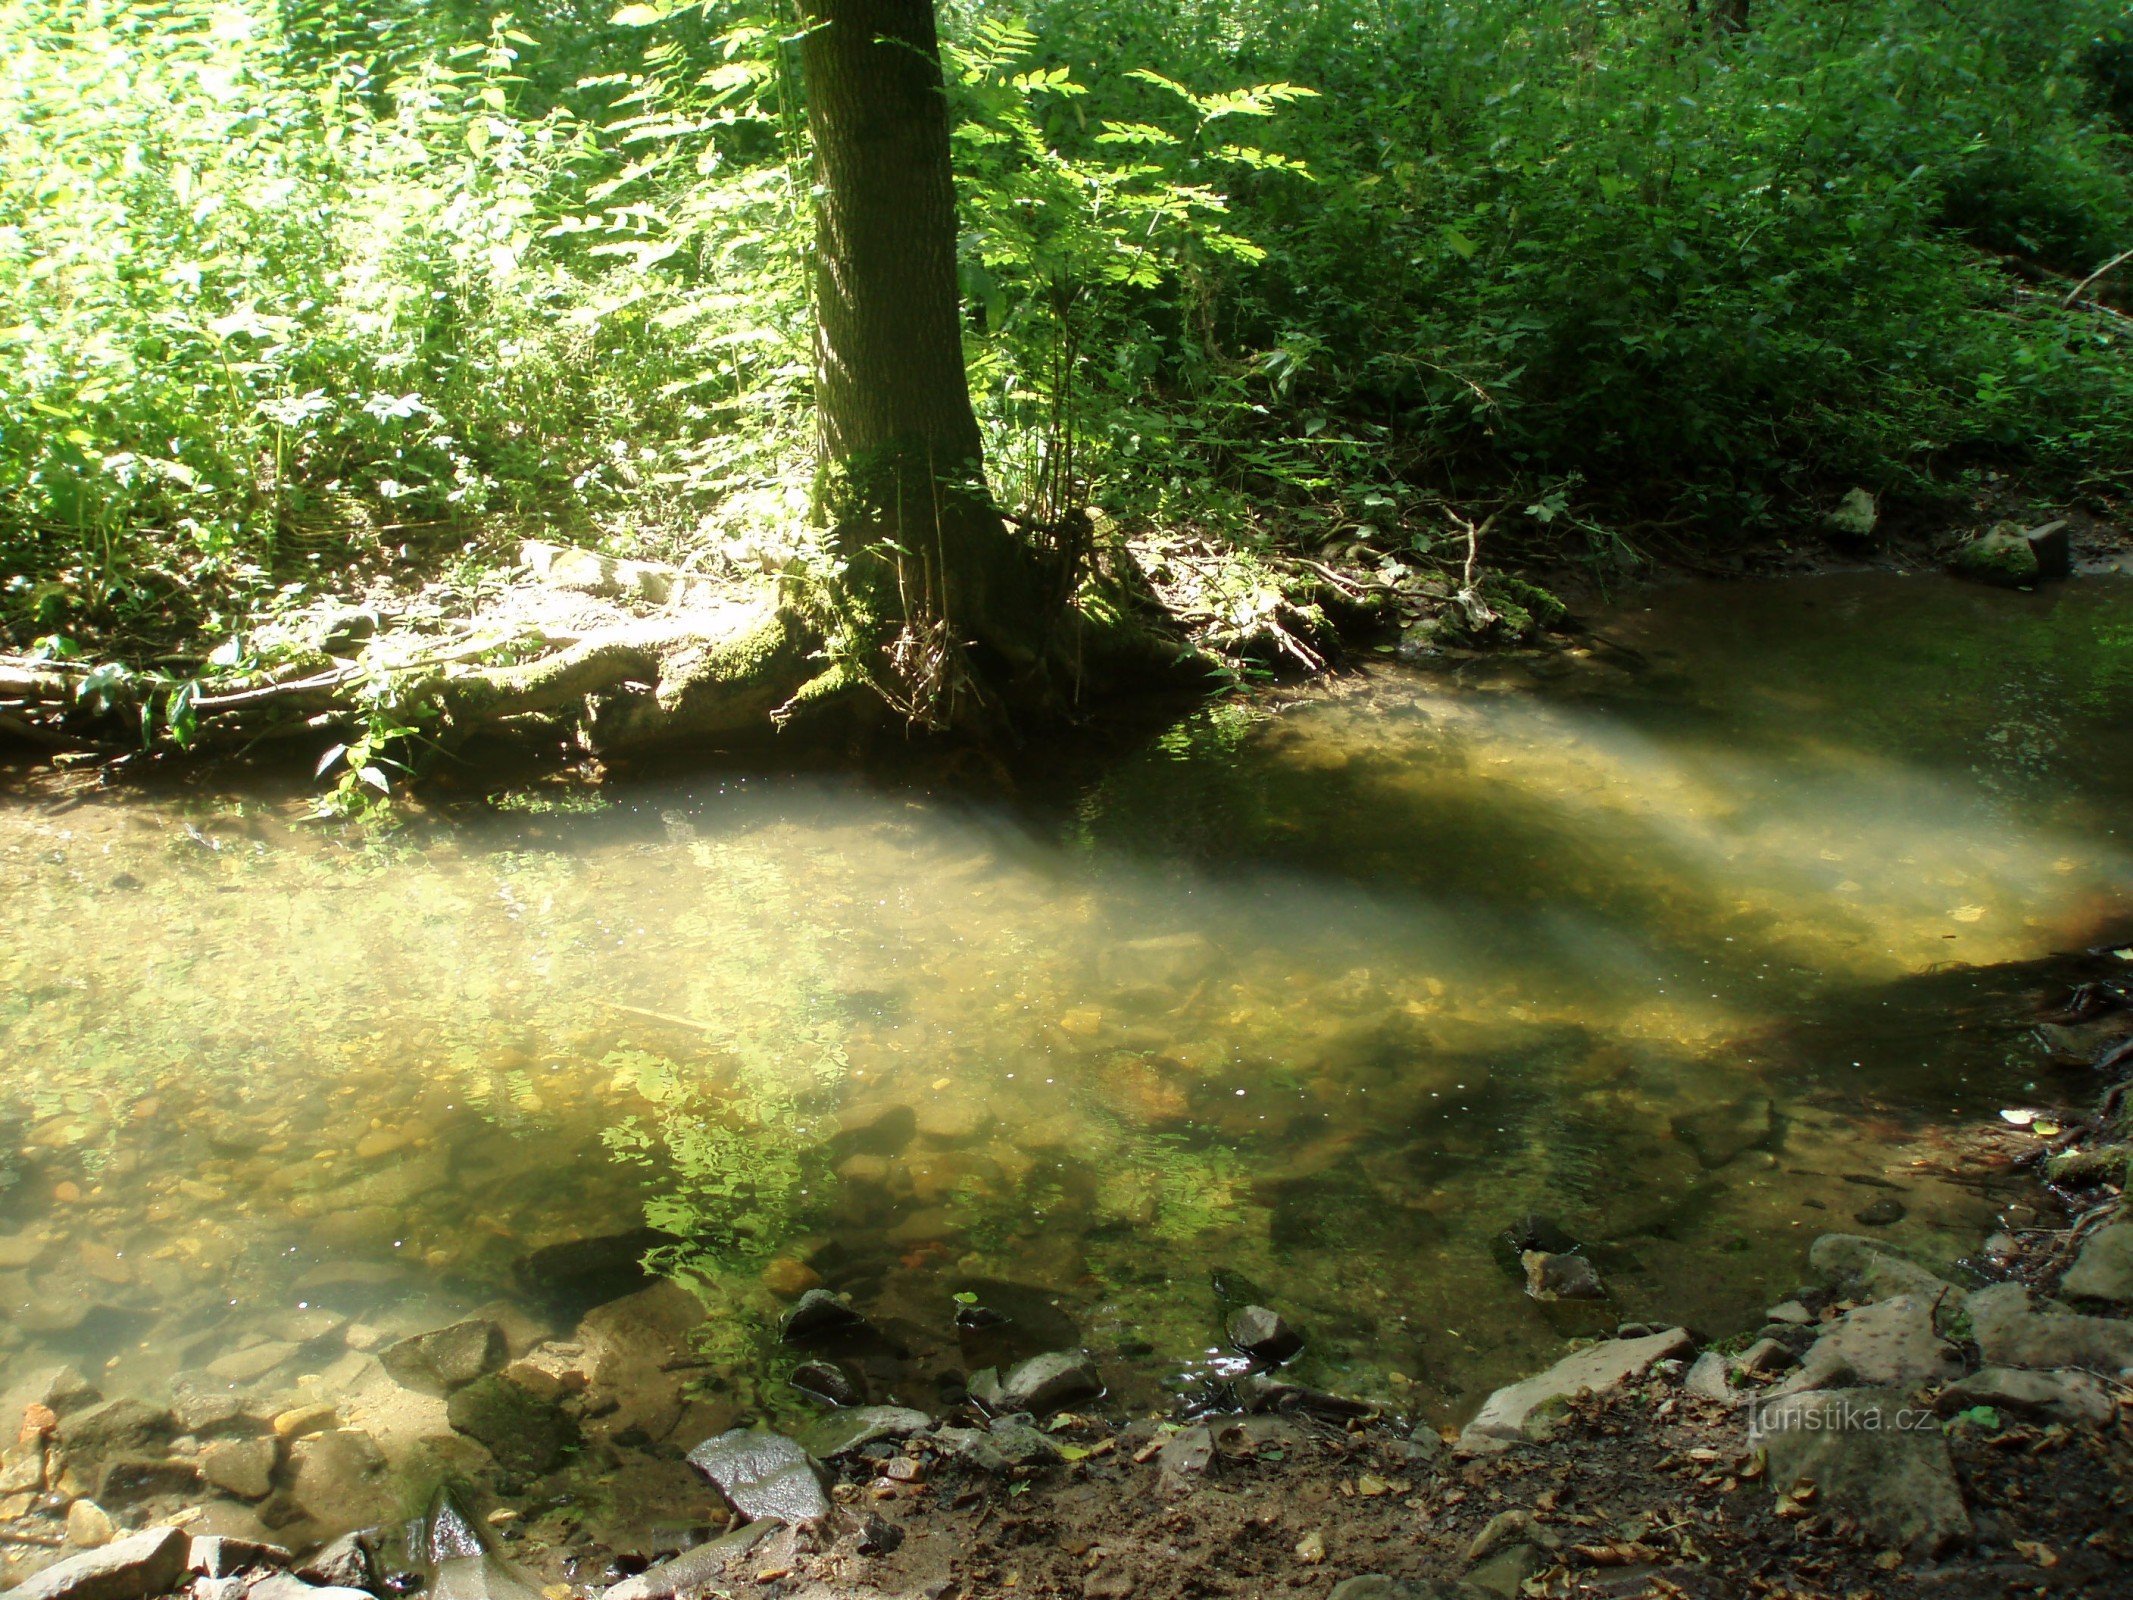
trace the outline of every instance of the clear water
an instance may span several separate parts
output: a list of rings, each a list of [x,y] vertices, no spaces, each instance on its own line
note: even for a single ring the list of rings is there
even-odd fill
[[[0,808],[0,1361],[83,1363],[109,1391],[161,1395],[297,1307],[331,1306],[391,1331],[499,1299],[553,1320],[515,1264],[543,1245],[655,1226],[676,1240],[657,1254],[714,1308],[700,1382],[744,1411],[795,1412],[764,1269],[799,1258],[895,1332],[908,1355],[876,1381],[923,1404],[980,1355],[1079,1338],[1099,1355],[1122,1404],[1154,1406],[1206,1368],[1218,1325],[1217,1270],[1290,1312],[1311,1338],[1306,1377],[1446,1421],[1599,1322],[1665,1319],[1728,1332],[1795,1283],[1808,1241],[1886,1194],[1908,1209],[1888,1235],[1943,1261],[1974,1248],[1996,1198],[1929,1170],[1946,1129],[2046,1091],[2036,1053],[1968,965],[2027,961],[2122,934],[2133,919],[2133,585],[2099,580],[2038,597],[1865,576],[1665,591],[1602,621],[1603,643],[1569,658],[1374,672],[1282,701],[1201,708],[1129,749],[1027,772],[1012,801],[839,780],[746,776],[562,791],[373,841],[301,823],[297,797],[18,799]],[[1587,1244],[1614,1295],[1604,1309],[1544,1306],[1525,1297],[1500,1235],[1535,1211]],[[238,1383],[265,1396],[332,1396],[340,1367],[306,1353]],[[988,1353],[957,1345],[950,1295],[968,1287],[1018,1315]]]

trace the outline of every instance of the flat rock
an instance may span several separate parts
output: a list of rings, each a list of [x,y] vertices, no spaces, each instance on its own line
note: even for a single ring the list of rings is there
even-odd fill
[[[585,1315],[576,1329],[576,1342],[582,1347],[588,1387],[588,1430],[610,1435],[636,1428],[656,1440],[669,1439],[687,1410],[688,1365],[695,1359],[690,1341],[707,1316],[703,1302],[680,1283],[669,1280],[600,1306]]]
[[[2062,1280],[2061,1291],[2070,1297],[2103,1300],[2120,1304],[2133,1303],[2133,1222],[2120,1222],[2100,1229],[2083,1244],[2075,1263]]]
[[[1226,1329],[1231,1345],[1259,1361],[1277,1365],[1291,1360],[1303,1350],[1304,1337],[1276,1311],[1257,1305],[1248,1305],[1233,1312],[1227,1320]]]
[[[1781,1494],[1803,1479],[1817,1485],[1818,1505],[1853,1519],[1881,1545],[1929,1557],[1970,1541],[1974,1534],[1937,1419],[1923,1417],[1923,1425],[1899,1425],[1922,1417],[1905,1392],[1893,1390],[1849,1389],[1805,1392],[1758,1404],[1750,1436],[1765,1447],[1770,1487]]]
[[[1216,1458],[1214,1431],[1204,1423],[1182,1429],[1164,1441],[1158,1456],[1160,1487],[1167,1493],[1178,1494],[1189,1488],[1192,1479],[1206,1475],[1214,1465]]]
[[[1043,1353],[1012,1367],[1003,1377],[989,1367],[971,1376],[969,1395],[994,1416],[1028,1411],[1042,1416],[1080,1400],[1096,1398],[1104,1393],[1104,1385],[1094,1364],[1083,1350],[1064,1350]]]
[[[146,1530],[57,1562],[6,1593],[6,1600],[142,1600],[176,1588],[186,1574],[191,1538],[180,1529],[165,1527]]]
[[[224,1354],[209,1363],[205,1369],[211,1377],[226,1383],[250,1384],[282,1365],[297,1353],[298,1345],[287,1341],[269,1339]]]
[[[1694,1343],[1683,1329],[1676,1328],[1638,1339],[1604,1341],[1566,1356],[1542,1373],[1495,1391],[1460,1435],[1459,1448],[1463,1453],[1492,1453],[1534,1436],[1537,1415],[1556,1402],[1579,1394],[1610,1391],[1642,1375],[1657,1361],[1688,1356]]]
[[[284,1569],[290,1564],[291,1553],[281,1546],[222,1536],[195,1536],[190,1539],[187,1567],[190,1572],[212,1579],[228,1578],[244,1572]]]
[[[1864,1387],[1907,1387],[1929,1381],[1945,1381],[1961,1374],[1961,1361],[1954,1348],[1935,1334],[1933,1302],[1910,1293],[1856,1308],[1829,1326],[1802,1359],[1800,1370],[1777,1387],[1773,1394]]]
[[[1604,1300],[1606,1292],[1597,1271],[1589,1260],[1581,1255],[1528,1250],[1520,1254],[1526,1280],[1526,1293],[1537,1301]]]
[[[289,1573],[277,1572],[251,1585],[247,1592],[247,1600],[375,1600],[364,1590],[335,1586],[314,1586]]]
[[[525,1571],[495,1553],[487,1550],[447,1559],[438,1564],[427,1589],[427,1600],[542,1600],[540,1587]]]
[[[1958,1291],[1927,1269],[1905,1258],[1884,1242],[1856,1235],[1831,1234],[1818,1237],[1810,1248],[1809,1267],[1819,1281],[1859,1301],[1875,1301],[1910,1293],[1931,1302]]]
[[[715,1587],[732,1566],[782,1525],[776,1519],[757,1519],[656,1565],[603,1591],[600,1600],[673,1600],[674,1596],[703,1593]]]
[[[61,1418],[55,1435],[58,1445],[77,1470],[86,1476],[106,1458],[121,1455],[141,1456],[157,1453],[176,1435],[176,1419],[169,1411],[129,1397],[120,1397]]]
[[[343,1428],[311,1435],[293,1442],[289,1452],[289,1495],[294,1505],[315,1521],[332,1525],[366,1524],[388,1518],[397,1508],[386,1459],[371,1436],[363,1430]]]
[[[2050,1301],[2042,1311],[2033,1304],[2026,1286],[2005,1282],[1970,1294],[1967,1301],[1975,1339],[1985,1361],[1991,1365],[2039,1369],[2084,1367],[2117,1372],[2133,1366],[2133,1322],[2083,1315],[2052,1308]]]
[[[308,1582],[321,1585],[367,1589],[373,1585],[376,1575],[371,1549],[359,1535],[350,1533],[333,1540],[305,1560],[296,1569],[298,1575]]]
[[[455,1390],[449,1398],[447,1415],[452,1428],[484,1445],[506,1473],[517,1478],[537,1477],[561,1465],[581,1442],[577,1421],[552,1400],[545,1399],[500,1374],[487,1375]]]
[[[805,1292],[785,1316],[781,1325],[781,1338],[787,1342],[802,1342],[857,1328],[865,1321],[845,1297],[818,1287]]]
[[[659,1280],[642,1265],[651,1250],[675,1243],[673,1235],[647,1228],[619,1234],[559,1241],[533,1250],[512,1264],[514,1276],[525,1291],[573,1319],[597,1306],[639,1292]]]
[[[1934,1406],[1944,1416],[1981,1405],[2018,1416],[2077,1426],[2105,1427],[2118,1413],[2113,1392],[2092,1374],[2076,1369],[2038,1371],[1988,1366],[1941,1391]]]
[[[1729,1164],[1751,1149],[1772,1149],[1777,1142],[1779,1127],[1772,1099],[1760,1095],[1746,1097],[1725,1107],[1676,1115],[1671,1123],[1675,1137],[1692,1149],[1701,1167],[1714,1170]]]
[[[905,1437],[932,1428],[934,1418],[915,1409],[891,1406],[869,1406],[841,1410],[818,1419],[799,1431],[798,1441],[812,1456],[825,1461],[879,1439]]]
[[[396,1341],[377,1352],[379,1362],[396,1381],[428,1394],[444,1395],[502,1367],[509,1355],[503,1329],[487,1319],[469,1319]]]
[[[1027,1424],[1004,1419],[995,1420],[987,1430],[942,1428],[933,1437],[950,1451],[988,1472],[1005,1472],[1020,1468],[1062,1464],[1065,1455],[1051,1438]]]
[[[189,1459],[158,1456],[123,1456],[107,1460],[98,1487],[99,1502],[110,1507],[132,1506],[159,1497],[196,1495],[202,1481],[199,1464]]]
[[[796,1441],[775,1432],[735,1428],[689,1451],[688,1460],[711,1481],[740,1514],[752,1521],[767,1519],[789,1524],[812,1522],[828,1516],[831,1507],[807,1452]]]

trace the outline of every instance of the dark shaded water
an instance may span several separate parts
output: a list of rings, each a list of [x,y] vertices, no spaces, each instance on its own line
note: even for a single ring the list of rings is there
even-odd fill
[[[1915,579],[1849,578],[1672,590],[1603,622],[1604,643],[1570,658],[1375,672],[1279,706],[1216,705],[1019,808],[766,777],[638,786],[373,843],[301,826],[293,805],[102,799],[54,816],[24,802],[1,812],[0,1359],[101,1365],[105,1389],[159,1395],[175,1380],[285,1398],[357,1396],[370,1358],[283,1339],[275,1319],[325,1305],[374,1339],[499,1299],[537,1323],[605,1290],[526,1271],[529,1252],[583,1237],[665,1230],[656,1259],[713,1306],[701,1382],[746,1410],[800,1410],[768,1328],[801,1260],[896,1331],[908,1354],[876,1375],[921,1402],[993,1351],[957,1347],[950,1294],[969,1287],[1019,1315],[999,1345],[1086,1340],[1134,1405],[1207,1363],[1219,1314],[1214,1268],[1255,1286],[1307,1328],[1315,1380],[1448,1420],[1600,1315],[1735,1327],[1795,1279],[1808,1240],[1890,1193],[1907,1209],[1889,1235],[1943,1261],[1974,1247],[1994,1200],[1914,1168],[1941,1128],[2043,1094],[2035,1045],[2013,1027],[1950,1030],[1948,1014],[1981,980],[1903,981],[1952,965],[2021,962],[2125,930],[2132,907],[2133,585],[2098,580],[2038,598]],[[1533,1211],[1589,1244],[1615,1295],[1600,1314],[1525,1299],[1499,1235]]]

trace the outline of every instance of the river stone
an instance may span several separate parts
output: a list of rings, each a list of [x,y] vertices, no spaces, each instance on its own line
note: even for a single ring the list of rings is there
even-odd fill
[[[280,1366],[297,1353],[297,1346],[289,1342],[270,1339],[226,1353],[212,1361],[205,1367],[208,1375],[224,1383],[250,1384]]]
[[[2067,1272],[2061,1284],[2062,1292],[2071,1297],[2104,1300],[2122,1304],[2133,1303],[2133,1222],[2120,1222],[2104,1227],[2090,1237],[2083,1246],[2073,1267]]]
[[[1396,1579],[1382,1574],[1363,1574],[1343,1580],[1330,1591],[1327,1600],[1445,1600],[1450,1591],[1433,1582]]]
[[[196,1462],[180,1458],[124,1456],[109,1460],[104,1468],[98,1490],[98,1501],[108,1506],[131,1506],[162,1496],[181,1496],[195,1494],[201,1485],[201,1470]]]
[[[552,1401],[541,1398],[501,1375],[491,1374],[453,1391],[446,1412],[452,1428],[482,1443],[508,1475],[523,1478],[537,1477],[560,1466],[581,1441],[577,1422]]]
[[[820,1288],[807,1291],[787,1313],[781,1325],[781,1338],[787,1342],[799,1342],[859,1327],[864,1319],[851,1306],[847,1297]]]
[[[190,1572],[211,1579],[229,1578],[244,1572],[286,1568],[292,1558],[290,1552],[281,1546],[222,1536],[196,1536],[191,1537],[187,1565]]]
[[[340,1586],[314,1586],[289,1573],[276,1572],[251,1585],[247,1592],[247,1600],[375,1600],[367,1591]]]
[[[406,1386],[432,1395],[445,1395],[501,1367],[507,1358],[507,1343],[501,1327],[485,1319],[470,1319],[402,1339],[378,1351],[378,1361],[392,1377]]]
[[[109,1514],[95,1501],[85,1497],[76,1499],[68,1506],[65,1521],[66,1542],[71,1546],[86,1549],[108,1545],[117,1535],[117,1526]]]
[[[766,1518],[789,1524],[812,1522],[828,1516],[831,1507],[806,1451],[790,1438],[768,1431],[735,1428],[695,1447],[686,1458],[712,1482],[741,1515],[752,1521]]]
[[[227,1391],[188,1392],[177,1398],[175,1408],[176,1421],[182,1432],[198,1437],[237,1436],[256,1435],[270,1430],[271,1417],[258,1407],[258,1402]]]
[[[10,1235],[0,1235],[0,1271],[23,1271],[36,1266],[51,1249],[50,1241],[40,1236],[26,1231]]]
[[[1691,1149],[1702,1167],[1709,1170],[1727,1166],[1749,1150],[1773,1148],[1779,1130],[1773,1103],[1769,1096],[1749,1096],[1722,1108],[1675,1115],[1671,1124],[1675,1137]]]
[[[1277,1312],[1261,1305],[1247,1305],[1232,1313],[1227,1321],[1227,1332],[1232,1346],[1257,1360],[1277,1365],[1290,1361],[1303,1350],[1305,1342],[1302,1335]]]
[[[350,1533],[333,1540],[307,1559],[296,1569],[299,1576],[309,1582],[321,1585],[368,1589],[374,1585],[376,1573],[370,1548],[358,1534]]]
[[[1460,1586],[1460,1594],[1476,1594],[1498,1600],[1515,1600],[1523,1593],[1526,1582],[1537,1574],[1545,1564],[1543,1556],[1532,1544],[1520,1543],[1500,1551],[1469,1571]]]
[[[1960,576],[2008,587],[2018,587],[2035,583],[2040,567],[2036,550],[2020,530],[2009,524],[2003,524],[1960,545],[1949,558],[1949,568]]]
[[[891,1406],[871,1406],[842,1410],[814,1421],[801,1430],[797,1439],[809,1454],[826,1461],[878,1439],[903,1437],[922,1432],[933,1426],[933,1418],[915,1409]]]
[[[1828,1327],[1802,1359],[1800,1370],[1770,1392],[1780,1394],[1861,1387],[1907,1387],[1929,1381],[1944,1381],[1958,1376],[1963,1368],[1954,1348],[1935,1334],[1933,1303],[1908,1293],[1853,1310]]]
[[[0,1396],[0,1428],[14,1428],[19,1424],[24,1410],[33,1405],[43,1405],[61,1419],[95,1405],[102,1400],[101,1392],[72,1365],[57,1365],[34,1369],[10,1384]]]
[[[1159,1452],[1159,1486],[1164,1493],[1177,1494],[1190,1489],[1192,1479],[1206,1475],[1214,1465],[1217,1457],[1213,1430],[1205,1424],[1197,1424],[1181,1430],[1164,1441]]]
[[[1906,1393],[1893,1390],[1847,1389],[1805,1392],[1757,1405],[1752,1436],[1765,1447],[1769,1485],[1780,1494],[1804,1479],[1817,1485],[1818,1506],[1852,1518],[1881,1545],[1929,1557],[1971,1540],[1973,1531],[1938,1422],[1913,1407]],[[1907,1422],[1925,1425],[1898,1426],[1899,1415]]]
[[[1564,1300],[1597,1300],[1605,1298],[1605,1290],[1594,1266],[1584,1256],[1529,1250],[1521,1253],[1521,1264],[1525,1273],[1527,1295],[1544,1302]]]
[[[180,1528],[163,1527],[146,1530],[57,1562],[6,1593],[6,1600],[142,1600],[176,1588],[184,1578],[191,1540]]]
[[[755,1520],[658,1564],[603,1591],[600,1600],[673,1600],[674,1596],[703,1594],[716,1588],[732,1564],[750,1552],[782,1524],[767,1518]]]
[[[588,1379],[588,1422],[592,1430],[610,1437],[636,1428],[657,1441],[670,1437],[688,1409],[686,1385],[694,1355],[691,1342],[707,1316],[703,1302],[678,1282],[666,1281],[595,1308],[580,1321],[576,1340],[583,1348]]]
[[[2040,1311],[2032,1306],[2028,1289],[2019,1283],[2002,1283],[1970,1294],[1967,1302],[1977,1343],[1985,1361],[1993,1365],[2029,1368],[2087,1367],[2116,1372],[2133,1366],[2133,1322],[2084,1315],[2053,1309]]]
[[[527,1292],[568,1317],[576,1318],[595,1307],[643,1290],[658,1279],[642,1265],[651,1250],[675,1243],[674,1235],[647,1228],[620,1234],[568,1240],[537,1248],[513,1263],[512,1272],[518,1282]]]
[[[441,1561],[432,1575],[425,1600],[542,1600],[540,1586],[526,1573],[494,1552],[482,1551]]]
[[[120,1397],[61,1418],[56,1431],[56,1441],[79,1476],[90,1477],[106,1458],[123,1455],[142,1456],[159,1452],[176,1434],[176,1420],[169,1411],[130,1397]]]
[[[1054,1440],[1028,1424],[1003,1418],[995,1420],[988,1430],[941,1428],[933,1437],[957,1455],[990,1472],[1006,1472],[1017,1468],[1055,1465],[1066,1459]]]
[[[1858,1301],[1875,1301],[1910,1293],[1931,1302],[1954,1293],[1953,1287],[1923,1267],[1909,1260],[1881,1241],[1855,1235],[1831,1234],[1818,1237],[1810,1248],[1809,1263],[1818,1280]]]
[[[864,1398],[862,1390],[845,1369],[836,1363],[815,1360],[794,1368],[789,1380],[794,1388],[834,1406],[845,1407],[858,1406]]]
[[[1978,1405],[2017,1415],[2077,1426],[2106,1426],[2118,1414],[2112,1392],[2092,1374],[2075,1369],[2036,1371],[1988,1366],[1944,1389],[1935,1401],[1937,1411],[1946,1416]]]
[[[343,1526],[382,1521],[397,1510],[386,1459],[367,1431],[344,1428],[307,1436],[291,1444],[289,1459],[289,1494],[294,1506],[316,1521]]]
[[[1545,1422],[1541,1415],[1556,1402],[1580,1394],[1609,1392],[1646,1373],[1655,1362],[1689,1355],[1694,1343],[1684,1330],[1676,1328],[1639,1339],[1603,1341],[1568,1355],[1544,1372],[1494,1392],[1459,1436],[1459,1449],[1464,1454],[1496,1453],[1519,1441],[1534,1437]]]
[[[1019,1364],[1000,1377],[992,1367],[973,1374],[969,1387],[970,1397],[994,1415],[1030,1412],[1042,1415],[1081,1400],[1094,1398],[1104,1394],[1104,1386],[1095,1366],[1084,1351],[1064,1350],[1037,1355]]]
[[[1684,1388],[1691,1396],[1724,1404],[1731,1404],[1736,1396],[1729,1377],[1729,1365],[1726,1358],[1714,1351],[1706,1351],[1699,1355],[1690,1366],[1684,1379]]]

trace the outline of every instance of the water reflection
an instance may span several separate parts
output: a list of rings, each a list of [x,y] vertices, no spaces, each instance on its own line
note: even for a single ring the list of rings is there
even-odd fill
[[[1223,1309],[1210,1270],[1256,1282],[1309,1331],[1312,1377],[1446,1419],[1596,1316],[1735,1326],[1794,1276],[1808,1240],[1900,1185],[1898,1238],[1947,1257],[1973,1245],[1990,1199],[1906,1167],[1942,1119],[1986,1111],[2039,1071],[2020,1039],[1986,1029],[1950,1037],[1935,1000],[1889,1002],[1893,981],[1951,963],[2011,962],[2087,942],[2133,905],[2133,867],[2114,822],[2133,778],[2133,650],[2120,591],[2096,584],[2053,603],[1890,579],[1675,593],[1607,623],[1608,645],[1547,673],[1484,662],[1465,684],[1390,671],[1270,708],[1212,707],[1095,773],[1053,778],[1016,810],[793,779],[641,785],[579,810],[528,809],[371,846],[303,830],[279,805],[98,801],[55,816],[24,805],[0,815],[5,851],[0,1356],[98,1363],[107,1390],[229,1389],[281,1399],[355,1391],[382,1339],[488,1304],[532,1337],[632,1284],[642,1254],[711,1304],[687,1386],[732,1408],[802,1409],[769,1331],[783,1302],[818,1279],[855,1296],[879,1337],[844,1354],[873,1395],[938,1401],[975,1365],[1078,1336],[1098,1351],[1127,1403],[1155,1403],[1160,1376],[1201,1372]],[[1615,1295],[1601,1313],[1525,1299],[1502,1230],[1532,1213],[1586,1242]],[[952,1325],[958,1291],[1010,1317],[981,1331]]]

